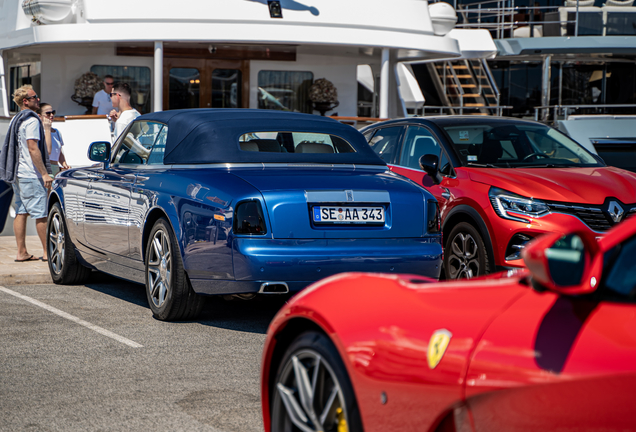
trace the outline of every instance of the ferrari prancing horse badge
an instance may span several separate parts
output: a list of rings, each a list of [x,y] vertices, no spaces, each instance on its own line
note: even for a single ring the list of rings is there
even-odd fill
[[[443,357],[452,337],[452,333],[445,329],[441,329],[435,331],[431,337],[428,347],[427,354],[427,358],[430,369],[434,369],[439,363]]]

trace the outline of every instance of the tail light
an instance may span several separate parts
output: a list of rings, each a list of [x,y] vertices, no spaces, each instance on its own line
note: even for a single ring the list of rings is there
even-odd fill
[[[439,209],[438,202],[434,200],[428,200],[426,209],[427,213],[427,233],[439,233],[441,230],[441,222],[440,213]]]
[[[267,233],[262,209],[259,201],[254,200],[252,201],[245,201],[238,204],[235,211],[233,230],[235,234],[250,234],[263,235]]]

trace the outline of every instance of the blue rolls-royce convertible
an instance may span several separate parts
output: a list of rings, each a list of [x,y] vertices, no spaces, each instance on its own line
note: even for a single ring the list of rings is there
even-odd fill
[[[89,145],[89,157],[96,165],[64,171],[56,177],[49,200],[48,239],[49,267],[54,282],[62,284],[82,283],[93,269],[146,285],[148,302],[155,317],[162,320],[181,320],[194,318],[203,306],[202,295],[239,295],[245,299],[260,293],[284,293],[297,291],[315,281],[344,271],[368,271],[390,273],[409,273],[439,278],[442,254],[438,206],[432,195],[408,180],[390,172],[356,129],[331,119],[305,114],[239,109],[198,109],[160,112],[139,116],[114,143],[96,142]]]

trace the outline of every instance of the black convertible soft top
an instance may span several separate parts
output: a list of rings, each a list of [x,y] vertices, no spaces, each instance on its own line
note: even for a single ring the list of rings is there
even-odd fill
[[[267,110],[245,109],[186,109],[164,111],[142,115],[134,121],[156,121],[168,125],[168,131],[163,164],[243,163],[300,163],[355,164],[385,165],[384,161],[377,156],[367,143],[363,135],[355,129],[330,118],[307,114]],[[338,136],[351,144],[356,152],[344,153],[281,153],[240,151],[239,136],[251,132],[287,132],[324,133]]]

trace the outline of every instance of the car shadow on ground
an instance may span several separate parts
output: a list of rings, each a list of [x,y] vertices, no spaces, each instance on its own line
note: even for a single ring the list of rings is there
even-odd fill
[[[290,295],[272,295],[270,296],[259,296],[251,300],[244,300],[238,299],[228,300],[215,296],[208,296],[201,314],[194,320],[186,322],[196,322],[203,325],[245,332],[265,334],[269,324],[277,312],[291,297]],[[151,316],[148,304],[144,285],[130,282],[94,270],[85,286],[91,289],[148,309]],[[174,321],[175,325],[186,321]]]

